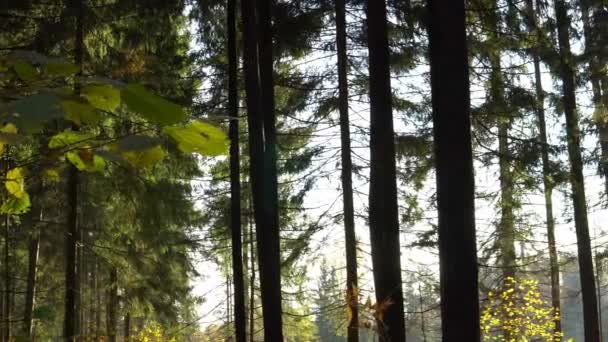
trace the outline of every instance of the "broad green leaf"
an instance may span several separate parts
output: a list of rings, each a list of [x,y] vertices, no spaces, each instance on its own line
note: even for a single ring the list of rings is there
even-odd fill
[[[55,62],[50,62],[44,66],[45,73],[54,76],[58,76],[62,77],[69,76],[76,74],[79,70],[78,66],[68,62],[53,61]]]
[[[96,124],[101,120],[102,116],[96,108],[92,106],[87,102],[83,101],[65,100],[60,102],[65,113],[65,118],[68,120],[73,122],[78,125],[87,124]]]
[[[121,95],[120,91],[111,85],[107,84],[102,85],[90,85],[83,87],[81,91],[81,95],[87,99],[91,105],[102,110],[110,112],[114,111],[120,104],[121,99]]]
[[[88,148],[84,148],[74,151],[70,151],[66,153],[66,157],[78,170],[88,172],[100,172],[104,170],[106,165],[105,160],[101,157],[95,154]]]
[[[25,188],[24,169],[18,167],[8,171],[6,176],[5,185],[6,188],[10,194],[17,198],[21,198],[26,195]]]
[[[29,196],[26,192],[25,195],[20,198],[15,197],[11,196],[4,202],[0,208],[0,213],[7,214],[15,214],[13,215],[21,214],[27,212],[30,206],[30,200]]]
[[[92,134],[84,132],[76,131],[66,131],[59,133],[50,138],[48,145],[51,148],[63,148],[67,146],[79,146],[83,144],[89,143],[94,137]]]
[[[17,75],[21,80],[29,82],[35,80],[38,76],[38,72],[34,66],[22,60],[16,60],[12,66],[14,70]]]
[[[64,114],[58,97],[47,93],[40,93],[23,98],[8,104],[8,112],[13,116],[8,120],[13,120],[21,132],[28,133],[35,133],[40,132],[46,123],[52,120],[62,118]]]
[[[147,90],[142,86],[137,84],[129,84],[122,89],[121,94],[123,102],[129,110],[138,114],[150,121],[158,124],[165,125],[175,124],[185,119],[187,115],[185,111],[182,107],[152,93]]]
[[[227,154],[228,148],[228,140],[224,131],[217,127],[201,121],[194,121],[185,125],[165,127],[164,132],[172,138],[177,143],[178,147],[182,152],[189,153],[197,153],[209,156],[214,156]]]
[[[120,150],[125,151],[135,151],[146,150],[154,147],[160,145],[160,140],[157,138],[148,136],[140,135],[131,135],[133,136],[128,136],[120,140],[115,147]]]
[[[123,152],[122,155],[127,162],[132,166],[136,168],[144,168],[152,166],[156,164],[161,161],[164,157],[166,152],[158,145],[154,147],[144,150],[138,150]]]

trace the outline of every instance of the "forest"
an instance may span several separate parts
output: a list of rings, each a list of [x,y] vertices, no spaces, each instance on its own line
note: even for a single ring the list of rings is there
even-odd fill
[[[405,341],[608,342],[608,1],[595,0],[0,0],[0,342],[53,341],[232,342],[368,342]]]

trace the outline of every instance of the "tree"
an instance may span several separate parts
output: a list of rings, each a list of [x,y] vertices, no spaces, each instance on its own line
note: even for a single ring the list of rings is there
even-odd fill
[[[396,177],[394,136],[392,112],[389,55],[386,8],[385,1],[366,1],[366,18],[369,56],[370,139],[370,168],[369,221],[372,259],[376,297],[377,303],[390,303],[384,314],[384,319],[378,322],[381,337],[388,341],[405,341],[405,333],[402,283],[401,276],[400,247]]]
[[[439,219],[439,240],[442,322],[443,341],[475,341],[480,339],[479,320],[477,254],[475,231],[473,162],[471,140],[470,106],[468,60],[465,26],[465,12],[464,1],[452,1],[430,0],[429,46],[430,52],[434,142],[437,179],[437,204]]]
[[[562,99],[566,124],[566,135],[569,161],[570,165],[570,179],[572,194],[572,202],[574,210],[574,220],[577,242],[579,268],[583,298],[583,316],[585,328],[585,341],[599,341],[599,326],[595,277],[593,269],[593,263],[587,213],[587,209],[581,152],[579,120],[576,103],[574,61],[570,46],[570,21],[565,1],[560,0],[553,0],[556,16],[556,25],[559,47],[559,68],[562,85]]]
[[[236,0],[228,0],[227,11],[228,43],[229,81],[228,87],[230,115],[231,119],[229,126],[230,148],[230,170],[231,192],[231,231],[234,292],[234,322],[237,342],[246,342],[245,298],[245,291],[243,271],[242,239],[241,226],[241,200],[240,177],[239,147],[238,106],[237,75],[237,62],[238,64],[236,41]]]
[[[358,298],[357,294],[358,288],[357,261],[357,246],[355,230],[352,179],[352,168],[348,94],[348,78],[347,73],[348,65],[346,41],[346,35],[345,0],[336,0],[335,5],[336,31],[336,43],[338,55],[338,85],[339,91],[338,98],[341,146],[341,159],[342,167],[341,174],[344,220],[347,277],[346,281],[347,305],[350,312],[350,318],[347,329],[348,342],[358,342]]]

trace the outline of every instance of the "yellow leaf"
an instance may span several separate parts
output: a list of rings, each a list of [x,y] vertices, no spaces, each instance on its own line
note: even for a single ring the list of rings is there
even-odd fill
[[[27,195],[25,191],[24,170],[18,167],[8,171],[6,177],[5,186],[9,193],[15,197],[20,199]]]

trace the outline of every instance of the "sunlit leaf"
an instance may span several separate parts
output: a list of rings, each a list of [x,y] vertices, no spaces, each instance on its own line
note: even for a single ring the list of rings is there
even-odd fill
[[[129,151],[146,150],[154,147],[160,144],[160,139],[153,137],[142,135],[132,135],[124,138],[119,141],[116,147],[117,148],[123,151]]]
[[[154,94],[147,90],[143,86],[136,84],[129,84],[122,89],[121,94],[123,102],[128,109],[138,114],[152,122],[163,125],[168,125],[180,122],[185,119],[187,115],[182,107]]]
[[[78,146],[90,142],[94,137],[92,134],[84,132],[76,131],[65,131],[60,133],[59,133],[50,138],[48,146],[51,148],[63,148],[67,146]]]
[[[123,152],[122,155],[127,162],[132,166],[136,168],[144,168],[152,166],[158,163],[164,158],[165,154],[164,150],[160,146],[156,146],[148,149],[142,150],[138,150]]]
[[[120,105],[121,97],[120,91],[113,86],[108,84],[101,85],[90,85],[83,87],[81,91],[81,95],[87,99],[91,105],[97,108],[101,109],[105,111],[112,112]]]
[[[17,75],[21,80],[29,82],[35,80],[38,76],[38,72],[34,66],[22,60],[17,60],[12,64],[13,69]]]
[[[65,113],[65,118],[68,120],[73,122],[78,125],[87,124],[96,124],[101,120],[102,116],[97,109],[85,101],[65,100],[60,102]]]
[[[6,175],[5,186],[10,194],[17,198],[21,198],[27,195],[25,191],[25,184],[24,171],[21,167],[17,167],[8,171]]]
[[[227,154],[228,148],[228,140],[224,131],[217,127],[201,121],[194,121],[188,124],[184,125],[165,127],[164,132],[172,138],[177,143],[178,147],[182,152],[189,153],[197,153],[209,156],[214,156]]]
[[[0,213],[7,214],[11,214],[15,215],[20,214],[27,212],[30,206],[30,200],[29,196],[26,192],[22,197],[18,198],[13,196],[11,196],[4,202],[0,208]]]
[[[11,123],[7,123],[2,127],[0,129],[0,154],[4,151],[5,145],[12,145],[17,144],[24,140],[24,137],[18,134],[17,133],[17,129],[15,125]]]
[[[106,163],[104,159],[98,155],[93,153],[91,149],[87,148],[83,148],[75,151],[70,151],[66,153],[66,157],[78,170],[88,172],[100,172],[105,169]]]
[[[27,133],[36,133],[42,130],[46,123],[54,119],[61,119],[64,115],[58,97],[47,93],[40,93],[23,98],[8,104],[7,110],[11,116],[8,120],[14,120],[20,131]]]

